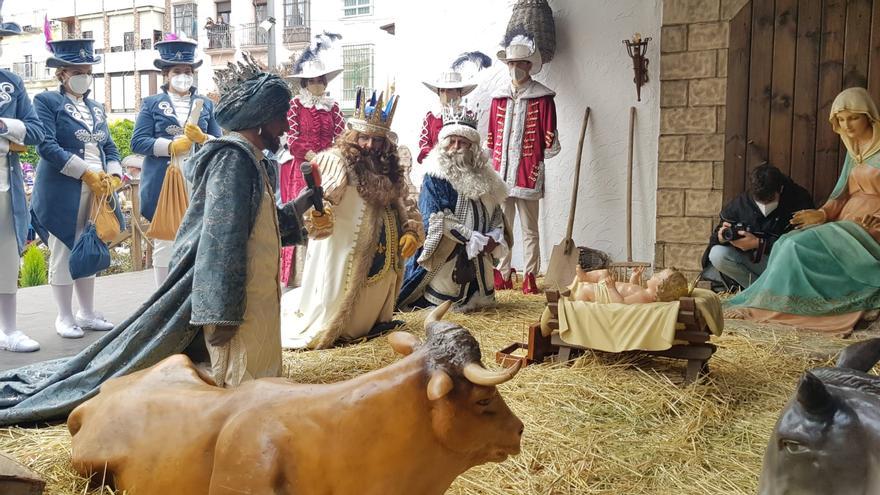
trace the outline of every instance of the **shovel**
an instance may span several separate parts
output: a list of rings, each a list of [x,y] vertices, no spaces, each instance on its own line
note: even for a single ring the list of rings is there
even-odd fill
[[[587,107],[585,111],[577,155],[577,161],[573,183],[566,236],[561,242],[553,247],[548,268],[544,281],[547,287],[560,289],[570,284],[574,278],[579,257],[579,253],[572,238],[573,226],[577,203],[579,179],[583,147],[591,109]]]

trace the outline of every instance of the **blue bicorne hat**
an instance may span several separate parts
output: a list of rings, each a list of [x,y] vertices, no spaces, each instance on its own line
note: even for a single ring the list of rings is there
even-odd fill
[[[0,14],[0,36],[10,36],[22,34],[22,30],[19,24],[12,22],[3,22],[2,18],[2,14]],[[3,1],[4,0],[0,0],[0,11],[2,11]]]
[[[94,43],[94,39],[69,39],[65,40],[49,41],[52,51],[52,55],[46,60],[46,66],[52,68],[92,65],[99,63],[102,57],[95,56],[93,47]]]
[[[181,40],[171,40],[155,43],[155,49],[159,51],[160,58],[154,60],[154,65],[160,69],[164,69],[179,65],[188,65],[195,69],[202,65],[203,61],[195,59],[195,54],[197,47],[197,43],[191,41]]]

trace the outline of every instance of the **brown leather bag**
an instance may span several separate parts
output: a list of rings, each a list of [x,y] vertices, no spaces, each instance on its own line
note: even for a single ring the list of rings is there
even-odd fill
[[[177,157],[172,157],[166,171],[155,212],[146,235],[153,239],[173,241],[176,235],[189,204],[189,199],[184,178]]]

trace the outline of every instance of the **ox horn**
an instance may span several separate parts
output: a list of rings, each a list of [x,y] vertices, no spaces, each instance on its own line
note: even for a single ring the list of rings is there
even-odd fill
[[[517,360],[514,365],[501,371],[491,371],[486,369],[478,363],[474,362],[468,364],[464,366],[463,371],[464,376],[473,384],[487,386],[494,386],[505,382],[513,378],[519,370],[522,364],[522,360]]]
[[[427,317],[424,324],[426,331],[429,324],[434,323],[441,320],[446,313],[452,305],[452,301],[447,301],[442,304],[436,307]]]
[[[454,383],[450,376],[446,372],[439,370],[433,372],[427,387],[427,393],[429,400],[434,401],[446,396],[454,387]]]
[[[407,332],[397,331],[389,334],[387,338],[393,350],[397,353],[405,356],[411,354],[420,343],[419,339],[413,335]]]
[[[807,371],[801,380],[797,392],[797,399],[806,413],[817,418],[830,418],[836,409],[834,399],[820,379],[812,373]]]

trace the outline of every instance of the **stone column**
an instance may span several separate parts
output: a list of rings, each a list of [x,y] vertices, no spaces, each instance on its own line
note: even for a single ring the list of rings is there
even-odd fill
[[[661,39],[661,112],[658,177],[656,263],[663,267],[676,267],[692,278],[701,268],[701,257],[722,206],[724,143],[729,21],[748,0],[664,0]]]

